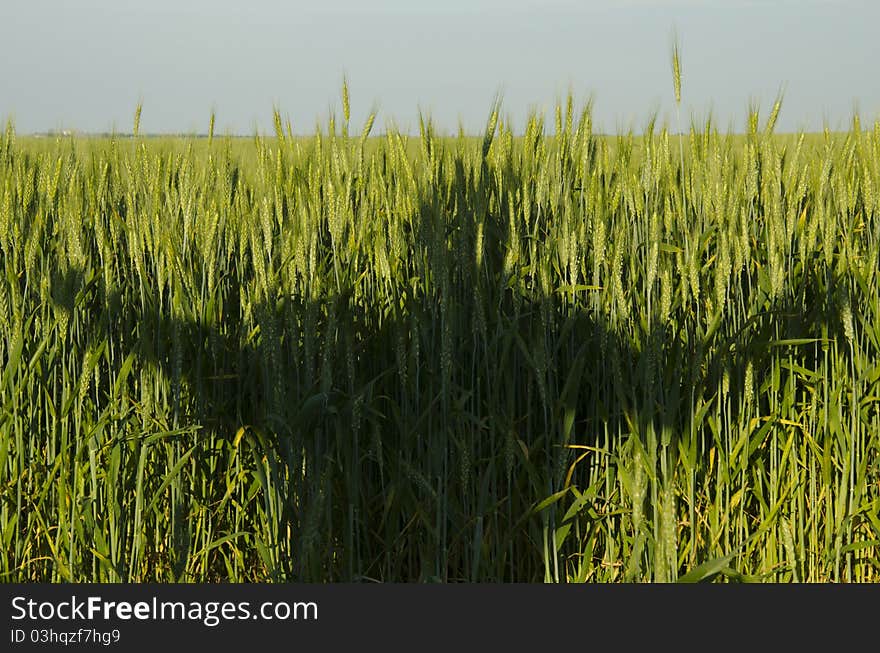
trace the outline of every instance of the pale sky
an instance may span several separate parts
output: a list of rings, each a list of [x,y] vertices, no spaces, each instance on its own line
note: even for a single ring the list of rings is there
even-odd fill
[[[340,89],[344,75],[350,82],[353,121],[357,130],[373,105],[379,106],[378,129],[391,119],[403,130],[417,130],[419,109],[430,115],[440,130],[455,133],[460,121],[470,133],[481,131],[496,93],[503,93],[503,109],[519,132],[531,107],[544,112],[552,128],[554,103],[571,89],[579,103],[592,96],[598,130],[640,130],[653,112],[675,124],[670,55],[673,30],[679,35],[683,68],[683,121],[695,115],[701,122],[711,110],[722,129],[742,130],[750,99],[759,102],[765,116],[781,86],[786,92],[778,130],[847,128],[856,106],[865,125],[880,117],[880,0],[469,0],[326,0],[319,2],[268,0],[0,0],[0,118],[12,117],[20,134],[66,128],[92,132],[131,130],[135,105],[143,100],[142,132],[206,132],[212,108],[217,112],[217,130],[245,134],[272,131],[272,107],[276,104],[298,133],[308,133],[333,110],[341,116]]]

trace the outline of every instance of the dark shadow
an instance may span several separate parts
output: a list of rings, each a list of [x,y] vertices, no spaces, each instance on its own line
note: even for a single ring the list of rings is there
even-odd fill
[[[254,272],[240,269],[227,276],[214,313],[193,314],[190,306],[174,306],[172,298],[106,286],[99,271],[70,270],[52,279],[53,299],[61,311],[86,310],[98,336],[112,338],[117,368],[133,351],[136,371],[128,376],[129,395],[138,397],[141,369],[153,368],[169,383],[171,407],[165,429],[198,425],[197,440],[206,444],[192,458],[200,470],[223,469],[234,450],[245,451],[234,463],[251,470],[240,507],[242,523],[233,528],[227,512],[216,515],[218,536],[248,530],[239,543],[248,565],[261,567],[275,580],[541,580],[545,571],[538,563],[542,522],[530,513],[536,502],[560,489],[577,453],[564,446],[577,443],[610,452],[621,433],[635,433],[645,448],[656,447],[647,434],[671,434],[671,446],[691,432],[694,397],[710,401],[726,378],[731,405],[740,406],[748,367],[759,382],[767,373],[772,348],[802,339],[843,339],[838,319],[844,281],[819,265],[790,279],[776,300],[758,276],[744,271],[738,279],[746,306],[766,306],[744,325],[722,320],[710,337],[693,321],[643,327],[637,314],[621,325],[607,322],[603,308],[588,298],[574,304],[560,292],[540,293],[534,275],[518,266],[505,276],[510,196],[496,196],[485,173],[480,179],[455,160],[450,195],[425,199],[419,209],[413,238],[425,256],[410,262],[414,284],[400,290],[392,305],[371,305],[346,287],[313,300],[277,294],[246,309],[240,287]],[[196,505],[215,506],[225,500],[220,482],[206,493],[192,486],[173,508],[182,517]],[[182,529],[171,544],[174,574],[183,575],[191,543]],[[470,260],[455,253],[473,251],[481,221],[485,247],[480,264],[453,266],[450,261]],[[816,370],[822,344],[799,350],[799,364]],[[471,188],[488,202],[473,208],[454,189]],[[217,556],[210,573],[221,580],[228,571]],[[574,471],[575,484],[588,472],[588,462]],[[332,252],[328,236],[323,234],[319,250]],[[116,379],[120,369],[111,369],[101,378]],[[701,451],[710,435],[701,427]],[[99,388],[98,396],[109,397],[110,386]],[[257,537],[269,551],[257,552]],[[503,172],[516,180],[516,169]]]

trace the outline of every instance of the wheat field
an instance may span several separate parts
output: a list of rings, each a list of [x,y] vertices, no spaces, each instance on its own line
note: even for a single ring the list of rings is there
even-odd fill
[[[753,110],[745,135],[724,134],[709,120],[678,131],[652,121],[642,134],[596,135],[590,106],[562,100],[548,122],[534,113],[518,135],[496,103],[482,137],[439,135],[426,117],[419,136],[352,125],[346,88],[340,116],[332,116],[309,138],[295,137],[276,110],[274,136],[220,137],[194,138],[151,138],[135,133],[107,138],[19,138],[10,122],[0,140],[0,577],[4,582],[429,581],[627,582],[670,581],[877,582],[880,569],[880,123],[842,133],[775,135],[778,102],[765,119]]]

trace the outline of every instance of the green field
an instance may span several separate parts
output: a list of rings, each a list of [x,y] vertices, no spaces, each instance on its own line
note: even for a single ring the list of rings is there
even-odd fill
[[[293,138],[276,115],[276,136],[247,138],[24,138],[9,125],[0,139],[0,576],[4,582],[48,581],[671,581],[676,580],[877,582],[880,568],[880,124],[843,133],[774,136],[775,110],[767,120],[752,113],[745,135],[725,135],[707,122],[680,139],[653,123],[641,135],[594,135],[590,109],[563,102],[547,125],[535,115],[517,137],[494,108],[483,137],[440,137],[425,123],[419,137],[349,125],[347,95],[341,116],[310,138]]]

